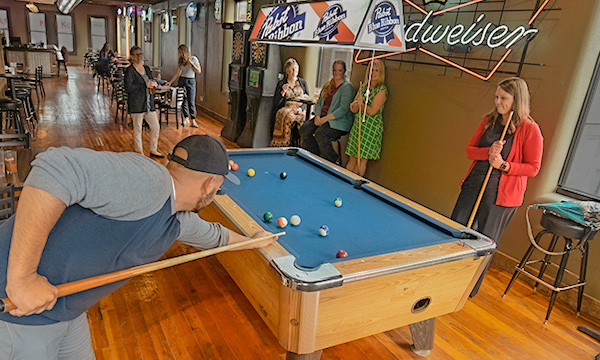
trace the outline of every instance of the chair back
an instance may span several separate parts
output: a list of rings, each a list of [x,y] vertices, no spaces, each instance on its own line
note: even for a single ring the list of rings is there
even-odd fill
[[[184,100],[186,95],[186,89],[183,87],[178,87],[174,89],[172,89],[171,106],[172,108],[177,109],[181,109]]]
[[[10,184],[4,187],[0,187],[0,224],[7,220],[11,216],[15,213],[15,202],[14,185]]]

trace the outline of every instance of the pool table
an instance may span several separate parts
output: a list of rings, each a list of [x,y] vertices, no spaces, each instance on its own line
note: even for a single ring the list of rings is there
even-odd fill
[[[425,356],[434,347],[435,317],[460,310],[479,276],[495,250],[494,241],[410,200],[301,149],[293,148],[270,148],[264,149],[230,150],[228,155],[240,168],[234,172],[240,180],[240,185],[225,181],[215,199],[200,215],[210,221],[217,221],[249,236],[262,229],[272,232],[287,231],[278,242],[262,249],[222,253],[217,256],[220,261],[287,352],[287,359],[318,359],[322,349],[409,324],[413,340],[412,351]],[[282,216],[289,220],[292,215],[300,215],[301,222],[298,226],[288,225],[283,230],[277,226],[277,219]],[[318,230],[323,224],[329,227],[329,235],[321,236]],[[336,258],[338,250],[345,250],[349,255],[344,258]],[[275,218],[268,223],[263,216],[268,210]],[[342,207],[334,206],[334,199],[342,198]],[[247,170],[253,168],[255,176],[248,176]],[[284,180],[280,176],[282,171],[288,175]]]

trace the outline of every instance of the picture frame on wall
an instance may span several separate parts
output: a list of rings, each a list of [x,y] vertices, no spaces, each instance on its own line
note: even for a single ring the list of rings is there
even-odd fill
[[[145,21],[144,24],[144,41],[147,42],[152,42],[152,22],[148,21]]]

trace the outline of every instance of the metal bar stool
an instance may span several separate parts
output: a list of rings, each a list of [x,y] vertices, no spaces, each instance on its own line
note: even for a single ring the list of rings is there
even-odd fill
[[[533,288],[537,289],[538,284],[542,284],[552,290],[550,301],[544,323],[547,324],[558,293],[562,291],[575,288],[579,288],[577,308],[577,313],[579,316],[583,297],[584,287],[586,284],[586,273],[589,245],[588,241],[593,239],[597,232],[588,227],[558,216],[544,210],[540,223],[545,228],[536,235],[534,240],[536,245],[532,243],[516,269],[503,295],[505,296],[518,277],[520,272],[537,282]],[[544,259],[533,260],[529,260],[534,250],[539,249],[539,244],[544,234],[551,234],[552,238],[547,251],[543,251],[545,255]],[[577,249],[581,251],[580,273],[578,275],[570,271],[566,268],[570,253]],[[550,284],[543,280],[543,276],[549,264],[558,268],[554,285]],[[562,281],[565,271],[579,280],[576,284],[561,287]],[[541,263],[540,271],[537,276],[527,271],[525,266],[535,263]],[[560,237],[564,238],[564,251],[555,254],[554,250]],[[561,260],[559,265],[551,261],[551,256],[561,256]],[[573,239],[578,240],[576,245],[573,244]]]

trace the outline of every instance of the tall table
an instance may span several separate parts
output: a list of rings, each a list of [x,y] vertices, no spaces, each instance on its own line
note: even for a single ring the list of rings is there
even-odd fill
[[[0,77],[5,78],[7,79],[9,88],[10,88],[11,93],[11,97],[13,100],[16,99],[16,93],[15,89],[14,80],[23,80],[27,79],[27,76],[23,75],[2,74],[0,74]]]

